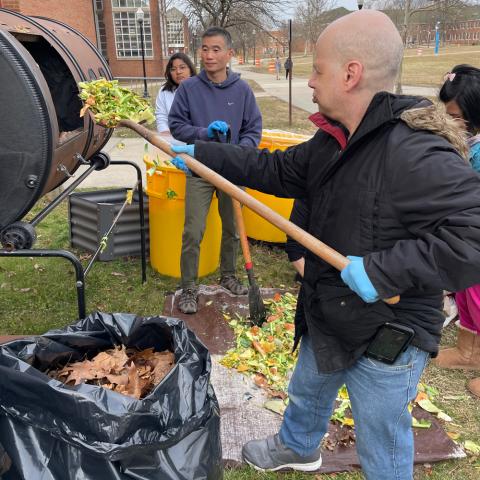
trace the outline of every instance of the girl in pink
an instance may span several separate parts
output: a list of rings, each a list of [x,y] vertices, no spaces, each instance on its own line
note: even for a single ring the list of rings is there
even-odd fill
[[[476,171],[480,173],[480,69],[467,65],[457,65],[445,77],[445,81],[439,93],[439,98],[445,105],[447,113],[452,117],[460,121],[469,135],[470,156],[469,160]],[[441,350],[435,361],[435,365],[446,368],[473,370],[480,370],[480,285],[476,285],[455,294],[455,298],[459,312],[460,324],[456,347]],[[468,388],[473,394],[480,397],[480,377],[469,381]]]

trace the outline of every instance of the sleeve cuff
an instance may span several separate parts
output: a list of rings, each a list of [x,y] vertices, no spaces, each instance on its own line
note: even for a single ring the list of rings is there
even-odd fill
[[[208,129],[206,128],[200,128],[199,130],[198,139],[205,141],[207,141],[209,140],[208,133]]]

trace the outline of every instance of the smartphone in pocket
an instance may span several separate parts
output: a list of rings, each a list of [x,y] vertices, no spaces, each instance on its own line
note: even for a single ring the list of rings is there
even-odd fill
[[[365,354],[366,356],[377,360],[387,364],[393,364],[401,353],[407,349],[411,342],[415,333],[412,328],[399,324],[391,322],[387,322],[379,328],[375,336],[368,346]]]

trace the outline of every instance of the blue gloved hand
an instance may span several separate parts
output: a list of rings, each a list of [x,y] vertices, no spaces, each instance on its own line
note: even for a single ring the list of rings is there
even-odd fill
[[[215,131],[217,131],[221,133],[221,134],[225,134],[229,131],[229,126],[226,122],[219,120],[218,120],[211,122],[207,129],[207,134],[210,139],[216,138],[215,137]]]
[[[193,157],[194,157],[194,151],[195,149],[193,144],[188,145],[172,145],[171,148],[175,153],[185,153]],[[173,165],[180,170],[184,171],[187,175],[191,175],[191,171],[187,166],[182,158],[177,156],[171,160]]]
[[[346,256],[351,261],[341,272],[341,277],[344,282],[367,303],[373,303],[379,300],[379,295],[369,278],[365,270],[362,257],[352,256]]]

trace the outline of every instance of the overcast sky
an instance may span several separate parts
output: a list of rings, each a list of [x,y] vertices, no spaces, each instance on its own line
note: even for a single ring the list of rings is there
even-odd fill
[[[338,7],[344,7],[349,10],[353,11],[358,9],[358,5],[357,0],[336,0],[336,6],[335,4],[333,8]],[[295,9],[296,4],[291,10],[291,13],[285,12],[285,15],[280,18],[291,18]],[[297,2],[301,4],[301,1]]]

